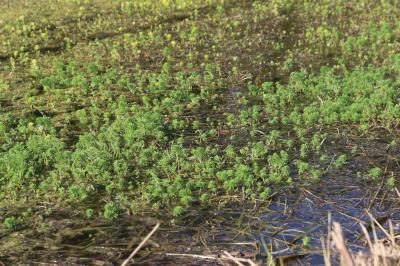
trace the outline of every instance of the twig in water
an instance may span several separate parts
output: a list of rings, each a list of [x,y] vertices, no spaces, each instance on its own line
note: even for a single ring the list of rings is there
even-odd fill
[[[217,256],[208,256],[204,255],[190,254],[171,253],[166,253],[166,256],[172,256],[185,257],[189,257],[197,259],[212,260],[216,260],[218,259]]]
[[[367,210],[366,211],[368,215],[369,215],[371,219],[382,231],[387,237],[388,239],[392,241],[392,243],[396,243],[395,242],[394,236],[391,236],[383,227],[376,219],[377,218],[373,217],[371,213]]]
[[[400,199],[400,192],[396,187],[395,190],[399,197]]]
[[[122,266],[127,266],[130,261],[143,246],[151,237],[158,229],[160,225],[159,221],[152,230],[142,241],[137,247],[130,255],[121,265]]]
[[[224,256],[223,254],[222,259],[226,259],[231,260],[236,263],[236,264],[240,266],[242,265],[245,266],[241,263],[247,263],[251,266],[257,266],[257,264],[253,261],[249,259],[239,258],[233,256],[233,255],[226,251],[224,251]]]
[[[204,260],[209,260],[220,261],[218,260],[227,261],[231,261],[235,263],[240,266],[244,266],[243,262],[244,263],[246,263],[252,266],[257,266],[257,264],[251,260],[249,259],[239,258],[235,257],[231,254],[226,251],[222,252],[224,253],[220,258],[216,255],[208,255],[210,256],[203,255],[191,254],[171,253],[166,253],[167,257],[168,256],[187,257]]]
[[[229,252],[225,251],[223,252],[225,256],[234,262],[239,266],[244,266],[241,262],[231,255]]]

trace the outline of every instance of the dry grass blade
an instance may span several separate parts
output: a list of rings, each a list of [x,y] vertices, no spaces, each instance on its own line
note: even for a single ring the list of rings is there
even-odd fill
[[[397,235],[396,237],[392,223],[389,220],[389,231],[383,228],[383,227],[372,215],[368,213],[370,215],[372,222],[372,230],[373,238],[371,239],[370,233],[364,225],[360,224],[363,233],[368,245],[369,251],[367,252],[359,252],[356,254],[352,253],[346,246],[341,227],[339,223],[333,223],[332,230],[330,234],[334,246],[340,255],[342,265],[361,266],[389,266],[400,265],[400,247],[396,241]],[[378,239],[375,224],[386,235],[385,239]],[[329,249],[329,240],[327,244],[323,244],[323,248]],[[330,257],[325,258],[326,264],[330,263]],[[323,254],[327,254],[325,250]]]
[[[355,265],[352,257],[345,244],[341,227],[339,223],[334,222],[333,225],[333,230],[331,233],[332,240],[335,246],[339,252],[341,256],[341,263],[344,265],[350,266],[354,266]]]
[[[130,261],[143,246],[151,237],[158,229],[160,225],[159,221],[154,227],[151,232],[147,235],[137,247],[130,255],[121,265],[122,266],[127,266]]]

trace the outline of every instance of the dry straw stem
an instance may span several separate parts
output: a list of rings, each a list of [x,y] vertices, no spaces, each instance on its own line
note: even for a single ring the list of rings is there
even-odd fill
[[[389,266],[400,265],[400,246],[396,243],[399,237],[400,236],[395,236],[392,223],[388,222],[390,227],[389,232],[371,216],[373,240],[371,240],[370,234],[364,225],[360,224],[369,248],[369,252],[358,252],[356,255],[350,252],[345,243],[341,227],[339,223],[333,223],[332,230],[330,234],[333,242],[334,246],[340,255],[342,265],[351,266]],[[383,231],[387,238],[383,240],[378,239],[374,224],[376,224],[379,229]],[[325,261],[326,265],[330,265],[330,258],[326,258]]]
[[[339,223],[334,222],[333,225],[333,230],[331,233],[332,240],[341,257],[341,263],[344,265],[353,266],[354,262],[352,257],[345,244],[341,227]]]
[[[127,266],[130,261],[136,254],[144,245],[158,229],[160,225],[159,221],[154,227],[151,232],[147,235],[137,247],[130,255],[121,265],[122,266]]]

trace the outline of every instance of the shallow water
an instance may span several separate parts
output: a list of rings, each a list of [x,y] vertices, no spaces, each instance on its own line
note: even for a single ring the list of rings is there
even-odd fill
[[[391,219],[395,229],[399,229],[400,223],[400,214],[395,199],[381,201],[381,197],[377,197],[371,204],[371,198],[367,197],[363,189],[356,185],[351,185],[352,179],[342,177],[335,179],[325,179],[318,187],[311,190],[302,190],[301,195],[296,199],[291,196],[279,196],[269,207],[270,211],[261,217],[268,225],[259,237],[260,241],[264,240],[270,250],[278,258],[283,258],[284,261],[288,260],[295,264],[302,263],[317,265],[323,265],[324,261],[321,251],[322,246],[321,237],[326,237],[328,230],[329,214],[332,222],[337,222],[342,225],[344,236],[350,249],[354,251],[364,250],[365,245],[360,223],[369,228],[371,221],[366,211],[367,210],[387,228],[389,219]],[[306,236],[310,237],[310,248],[302,249],[302,239]],[[378,237],[384,237],[383,233],[378,230]]]

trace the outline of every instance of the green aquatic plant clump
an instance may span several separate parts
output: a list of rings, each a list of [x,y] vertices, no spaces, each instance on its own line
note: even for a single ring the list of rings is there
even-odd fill
[[[265,103],[271,114],[275,116],[285,124],[292,124],[295,126],[303,126],[311,127],[321,125],[332,126],[345,123],[350,124],[373,126],[395,127],[399,124],[400,112],[399,100],[400,96],[397,87],[399,81],[395,78],[388,78],[390,71],[370,67],[366,69],[358,69],[338,75],[334,73],[334,69],[326,68],[321,69],[321,73],[317,75],[311,75],[301,72],[296,72],[292,73],[287,86],[278,85],[270,89],[263,95]]]
[[[16,217],[13,216],[5,218],[3,223],[5,228],[9,230],[13,230],[17,228],[18,224],[18,219]]]
[[[65,197],[72,202],[82,202],[97,195],[106,195],[115,202],[105,204],[104,215],[105,219],[114,219],[123,208],[131,207],[143,201],[156,208],[172,206],[172,214],[179,215],[186,208],[197,202],[206,204],[211,197],[228,194],[244,193],[246,199],[266,199],[274,190],[300,182],[319,181],[325,170],[310,160],[311,156],[320,154],[323,141],[328,135],[314,132],[319,127],[329,128],[338,124],[346,124],[352,128],[364,125],[389,127],[399,123],[399,92],[396,88],[398,82],[396,78],[388,78],[386,69],[365,68],[334,75],[334,69],[323,68],[319,75],[309,75],[303,72],[293,72],[287,85],[265,83],[259,88],[249,83],[249,94],[242,96],[243,106],[238,120],[228,115],[221,125],[232,131],[241,127],[243,132],[231,135],[232,141],[239,137],[243,139],[235,146],[204,142],[203,137],[214,138],[220,129],[216,127],[210,131],[203,131],[198,127],[179,119],[176,115],[183,111],[171,109],[166,97],[161,101],[155,99],[146,105],[128,103],[124,97],[120,97],[110,110],[111,119],[98,118],[103,125],[93,124],[95,131],[81,134],[72,149],[67,149],[67,144],[57,136],[57,131],[49,120],[41,119],[28,123],[20,121],[16,131],[5,118],[2,133],[4,137],[3,150],[0,155],[0,171],[2,175],[3,198],[16,199],[33,192],[38,197],[49,197],[50,190],[55,194],[50,197]],[[188,98],[177,89],[169,94],[174,103],[192,101],[194,94]],[[343,153],[332,164],[337,168],[345,167],[349,157]],[[292,127],[289,138],[282,136],[283,131],[268,128],[272,126]],[[375,180],[379,175],[373,168],[367,175]],[[186,133],[195,130],[195,136]],[[15,192],[6,194],[7,189]],[[20,141],[12,143],[17,137]],[[297,174],[292,173],[297,167]]]

